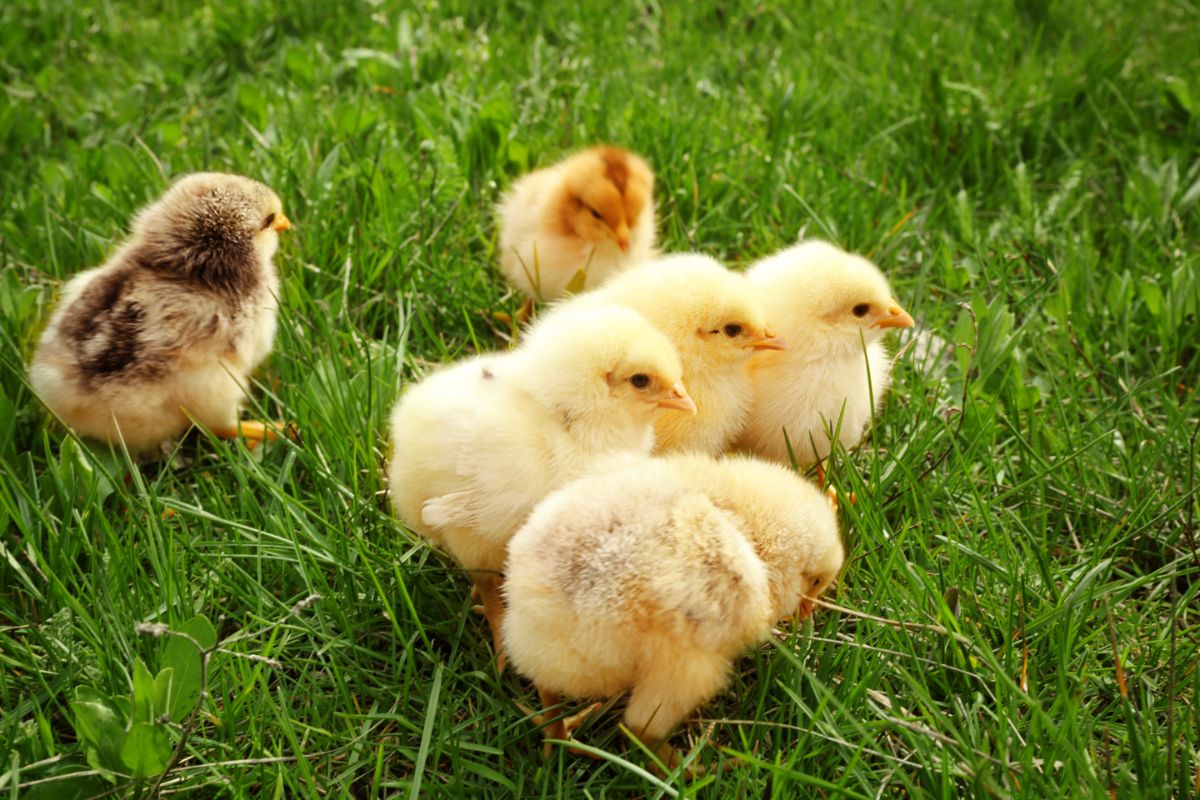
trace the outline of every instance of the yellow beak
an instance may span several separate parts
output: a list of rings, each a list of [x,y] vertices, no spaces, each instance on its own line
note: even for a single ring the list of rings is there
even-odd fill
[[[803,597],[800,602],[794,618],[798,621],[803,621],[807,619],[811,616],[814,609],[814,603],[812,598]]]
[[[273,222],[270,227],[277,232],[282,232],[288,230],[292,227],[291,221],[281,212],[276,215],[274,222]]]
[[[747,347],[758,350],[787,350],[787,343],[768,329],[759,337],[749,340],[746,344]]]
[[[669,395],[657,401],[656,407],[683,411],[696,414],[698,409],[694,401],[690,397],[682,383],[677,382],[671,389]]]
[[[630,232],[627,224],[623,222],[619,223],[614,231],[614,238],[619,247],[623,252],[627,252],[630,246]]]
[[[902,328],[913,327],[915,323],[912,317],[903,309],[898,304],[893,301],[888,311],[888,315],[883,317],[874,323],[873,327],[878,328]]]

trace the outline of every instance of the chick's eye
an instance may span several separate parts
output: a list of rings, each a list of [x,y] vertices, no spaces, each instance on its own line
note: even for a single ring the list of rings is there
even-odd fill
[[[602,215],[596,209],[590,208],[588,209],[595,220],[602,220]]]
[[[730,338],[734,338],[740,335],[743,330],[743,326],[736,324],[728,324],[723,327],[723,331],[726,336]]]
[[[868,303],[861,303],[853,306],[852,312],[855,316],[860,318],[865,316],[870,311],[871,307]]]
[[[811,586],[811,588],[815,589],[821,585],[821,578],[818,577],[813,579]]]
[[[636,389],[644,389],[650,385],[651,381],[650,377],[643,373],[636,373],[629,378],[630,382]]]
[[[276,217],[275,213],[271,213],[263,220],[262,228],[265,229],[271,226],[274,222]]]

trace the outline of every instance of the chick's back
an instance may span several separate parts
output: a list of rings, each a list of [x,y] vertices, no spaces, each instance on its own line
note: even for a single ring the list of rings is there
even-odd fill
[[[138,263],[136,251],[126,247],[107,264],[80,274],[67,283],[58,307],[41,338],[30,369],[31,385],[51,410],[83,435],[109,441],[123,439],[132,450],[152,445],[186,429],[192,416],[213,429],[235,424],[238,406],[245,394],[244,377],[270,352],[275,318],[253,304],[232,305],[217,295],[197,291]]]
[[[563,450],[550,440],[563,434],[541,423],[536,411],[504,378],[508,364],[504,356],[477,357],[437,372],[406,392],[392,414],[393,453],[389,465],[390,494],[397,513],[410,528],[446,549],[467,569],[498,570],[503,563],[504,545],[512,531],[524,520],[537,500],[551,489],[558,465],[537,455]]]
[[[507,567],[505,636],[509,652],[517,668],[541,686],[577,696],[614,694],[636,685],[647,670],[658,669],[673,659],[713,665],[703,676],[705,695],[722,682],[729,658],[762,635],[772,622],[766,571],[740,528],[740,518],[685,485],[667,464],[643,460],[629,467],[579,480],[543,501],[511,542]]]

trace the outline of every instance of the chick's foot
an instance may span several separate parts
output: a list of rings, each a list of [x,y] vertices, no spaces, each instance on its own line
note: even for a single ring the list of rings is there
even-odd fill
[[[518,704],[518,708],[524,713],[530,716],[532,721],[543,729],[544,742],[543,753],[546,758],[551,757],[553,750],[552,740],[570,741],[575,730],[603,705],[597,701],[572,715],[563,715],[560,709],[554,708],[560,704],[560,694],[540,688],[539,693],[544,710],[540,715],[522,704]],[[590,752],[568,746],[568,752],[597,759],[596,755]]]

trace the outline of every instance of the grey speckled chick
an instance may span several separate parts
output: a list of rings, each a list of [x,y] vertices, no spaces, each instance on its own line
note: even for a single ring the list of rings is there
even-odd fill
[[[276,194],[263,184],[235,174],[198,173],[184,177],[135,217],[130,238],[105,265],[83,272],[67,283],[56,311],[41,338],[30,368],[31,384],[50,410],[83,436],[110,442],[123,441],[131,451],[147,450],[187,430],[193,418],[221,436],[239,433],[238,415],[250,372],[270,353],[274,339],[278,278],[271,260],[278,246],[278,233],[291,227]],[[245,424],[243,434],[265,436],[264,427]]]

